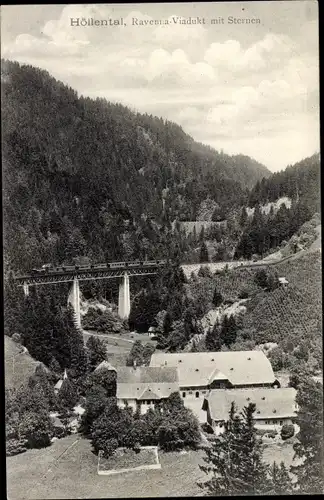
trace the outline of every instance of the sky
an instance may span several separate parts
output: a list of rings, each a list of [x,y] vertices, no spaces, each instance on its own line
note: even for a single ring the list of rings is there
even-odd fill
[[[18,5],[1,7],[1,48],[2,58],[29,64],[45,69],[57,79],[74,88],[80,94],[94,98],[99,96],[128,106],[135,110],[159,116],[177,123],[196,140],[229,154],[247,154],[266,166],[272,171],[277,171],[319,151],[320,136],[319,121],[319,81],[318,10],[317,1],[283,1],[143,4]],[[103,22],[96,26],[71,26],[71,19],[86,22],[122,19],[123,25],[107,25]],[[237,19],[254,19],[260,21],[254,24],[228,22],[230,17]],[[178,24],[180,19],[190,21],[197,20],[197,24]]]

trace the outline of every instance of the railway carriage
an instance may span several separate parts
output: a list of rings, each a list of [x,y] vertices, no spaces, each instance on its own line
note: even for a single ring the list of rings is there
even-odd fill
[[[127,262],[123,261],[119,262],[111,262],[95,264],[85,265],[69,265],[53,266],[53,264],[44,264],[40,269],[34,268],[30,271],[32,275],[39,274],[52,273],[67,272],[83,270],[83,271],[88,270],[121,269],[119,268],[135,268],[142,267],[161,266],[166,264],[166,260],[159,260],[143,261],[137,260],[139,261]]]

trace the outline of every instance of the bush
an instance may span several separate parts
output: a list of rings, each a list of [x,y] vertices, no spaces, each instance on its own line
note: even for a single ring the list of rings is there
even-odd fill
[[[60,439],[61,438],[65,437],[67,434],[67,433],[64,427],[56,424],[55,422],[53,425],[53,433],[52,431],[53,436],[51,437],[56,437]]]
[[[272,438],[272,439],[276,437],[278,433],[276,430],[269,430],[271,431],[266,431],[268,432],[264,435],[267,437]]]
[[[108,310],[103,311],[100,309],[96,309],[91,307],[83,318],[82,323],[84,329],[89,330],[93,330],[102,332],[117,331],[122,331],[122,325],[121,320],[119,320]]]
[[[218,307],[222,304],[223,300],[223,298],[220,292],[215,288],[213,296],[212,302],[214,306],[214,307]]]
[[[103,442],[102,449],[103,456],[107,458],[108,457],[114,454],[114,453],[118,447],[118,441],[114,437]]]
[[[6,456],[10,457],[24,452],[27,450],[26,441],[27,440],[19,439],[21,440],[16,439],[12,438],[14,439],[7,439],[6,442]]]
[[[233,297],[229,297],[225,299],[224,302],[225,305],[231,305],[235,303],[236,301]]]
[[[249,291],[246,289],[244,288],[240,290],[238,294],[238,298],[241,299],[247,299],[249,296]]]
[[[133,448],[133,449],[137,454],[140,453],[141,449],[141,446],[139,442],[136,442]]]
[[[12,338],[13,341],[17,343],[21,343],[21,335],[17,333],[14,333],[11,338]]]
[[[90,391],[94,388],[98,388],[98,386],[102,388],[106,391],[106,397],[116,397],[116,372],[105,367],[101,367],[90,374],[86,382],[87,391]]]
[[[286,356],[282,349],[278,347],[275,347],[275,348],[271,350],[268,356],[271,363],[272,367],[275,372],[280,370],[286,367]]]
[[[24,413],[20,426],[20,431],[21,435],[25,437],[27,444],[27,448],[41,448],[46,447],[50,445],[50,439],[53,433],[53,425],[50,418],[47,413],[36,413],[32,411]]]
[[[266,288],[267,286],[267,272],[263,269],[259,269],[256,273],[254,279],[255,283],[262,288]]]
[[[200,267],[197,274],[200,277],[205,277],[212,278],[212,273],[209,267],[207,266],[200,266]]]
[[[276,430],[272,430],[266,429],[258,428],[257,427],[256,432],[257,435],[271,438],[275,438],[277,436],[278,432]]]
[[[212,427],[208,422],[204,422],[201,427],[203,432],[207,433],[208,434],[214,434],[214,432]]]
[[[294,426],[293,424],[284,424],[281,429],[281,436],[282,440],[286,440],[294,436],[295,431]]]
[[[201,441],[200,429],[198,421],[191,411],[184,407],[183,401],[178,393],[174,393],[165,401],[163,401],[162,406],[163,412],[158,406],[154,409],[149,409],[145,415],[140,415],[137,411],[134,415],[131,408],[121,409],[116,406],[116,402],[106,405],[103,411],[100,415],[93,423],[91,427],[91,434],[92,444],[96,452],[102,451],[104,457],[108,458],[117,447],[126,447],[135,450],[139,450],[139,445],[144,446],[148,445],[151,446],[158,445],[163,449],[167,451],[176,450],[185,447],[197,449]],[[110,442],[113,438],[115,442]]]

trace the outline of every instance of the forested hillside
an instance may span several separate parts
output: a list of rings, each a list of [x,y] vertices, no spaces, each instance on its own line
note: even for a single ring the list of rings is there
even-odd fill
[[[197,143],[177,125],[159,118],[134,112],[124,106],[101,99],[94,100],[80,96],[72,89],[57,81],[43,70],[9,61],[2,61],[2,134],[3,160],[5,265],[11,269],[23,271],[46,262],[61,263],[83,256],[98,261],[111,259],[164,257],[175,251],[182,252],[179,234],[171,237],[171,224],[173,220],[195,220],[202,201],[209,197],[221,206],[225,217],[232,208],[246,204],[249,189],[258,179],[271,174],[266,168],[245,156],[229,156]]]
[[[320,154],[313,155],[292,166],[288,166],[285,170],[273,174],[269,179],[264,178],[256,183],[255,187],[251,190],[248,205],[254,208],[253,218],[249,218],[245,209],[243,207],[241,218],[243,229],[236,248],[234,258],[249,258],[254,254],[263,256],[272,249],[278,248],[294,235],[304,223],[310,220],[314,214],[320,212]],[[272,206],[269,213],[263,213],[260,206],[275,201],[284,196],[291,201],[291,209],[282,204],[276,213]]]
[[[254,206],[259,203],[264,203],[274,201],[283,196],[288,196],[289,198],[297,200],[314,212],[320,212],[320,154],[318,153],[301,161],[292,166],[290,164],[285,170],[275,173],[270,177],[257,182],[255,186],[251,191],[249,198],[249,206]]]

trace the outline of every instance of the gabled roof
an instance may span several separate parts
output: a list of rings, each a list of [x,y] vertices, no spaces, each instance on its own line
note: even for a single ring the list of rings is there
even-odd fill
[[[262,351],[234,351],[230,352],[213,352],[191,353],[153,353],[150,364],[151,367],[179,367],[179,379],[180,387],[199,386],[206,386],[214,380],[229,380],[231,384],[236,386],[252,384],[271,384],[275,382],[274,374],[269,360]]]
[[[167,398],[174,392],[179,392],[178,369],[175,367],[154,367],[140,366],[135,368],[121,366],[117,368],[117,399],[132,399],[143,400]]]
[[[68,379],[67,373],[65,368],[64,372],[63,379],[59,379],[57,383],[55,384],[54,389],[59,390],[60,390],[64,381],[64,380]]]
[[[295,402],[296,392],[295,388],[278,388],[280,389],[264,388],[260,389],[257,388],[253,389],[233,389],[225,390],[221,389],[211,390],[204,400],[204,410],[208,403],[211,418],[216,421],[227,421],[233,400],[239,412],[250,403],[256,403],[256,410],[254,414],[255,420],[262,419],[276,419],[292,417],[296,416]]]
[[[144,366],[132,367],[119,366],[117,369],[117,383],[147,383],[145,384],[154,383],[167,383],[178,382],[178,371],[176,367],[160,367]]]
[[[159,399],[161,398],[161,396],[156,394],[155,393],[150,387],[147,387],[144,391],[140,396],[138,399],[142,400]],[[157,391],[158,393],[158,390]]]
[[[55,384],[54,389],[55,389],[59,390],[61,387],[63,383],[63,379],[61,379]]]
[[[101,370],[101,369],[105,369],[111,371],[116,371],[116,369],[112,364],[105,360],[104,360],[96,367],[94,371]]]

